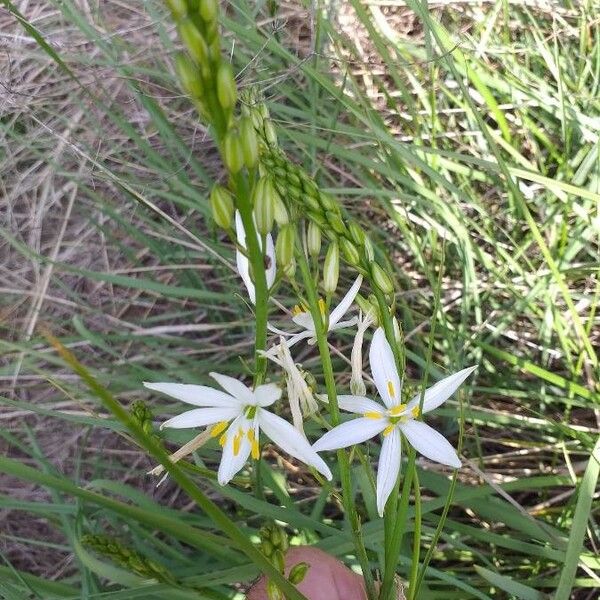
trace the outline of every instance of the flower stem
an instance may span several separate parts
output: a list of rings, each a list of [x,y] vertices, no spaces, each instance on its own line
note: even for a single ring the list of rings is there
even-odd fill
[[[309,307],[315,326],[315,330],[323,371],[329,403],[329,408],[333,426],[339,424],[340,419],[334,374],[327,339],[327,330],[320,311],[316,287],[306,258],[301,248],[297,248],[296,255],[306,290]],[[337,453],[342,489],[342,494],[344,509],[349,520],[354,541],[355,549],[363,574],[367,596],[371,600],[375,600],[377,595],[369,561],[363,540],[360,521],[352,493],[349,458],[346,450],[340,449]]]

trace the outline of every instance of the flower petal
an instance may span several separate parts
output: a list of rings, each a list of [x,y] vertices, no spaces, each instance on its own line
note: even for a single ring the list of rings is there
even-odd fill
[[[289,349],[290,348],[297,343],[305,339],[309,339],[310,344],[310,338],[314,338],[313,336],[315,335],[314,331],[306,330],[295,334],[285,340]]]
[[[292,317],[292,321],[299,326],[314,333],[315,329],[314,322],[312,316],[310,312],[306,311],[307,312],[302,312],[297,314]]]
[[[401,384],[394,357],[391,347],[386,338],[384,330],[380,327],[375,331],[370,348],[369,357],[370,365],[374,381],[378,391],[386,406],[390,408],[401,403]]]
[[[238,400],[238,403],[250,405],[254,405],[254,394],[247,386],[240,381],[232,377],[214,372],[210,372],[209,375],[227,392],[236,399]]]
[[[275,383],[259,385],[254,391],[254,398],[255,396],[254,404],[263,407],[269,406],[279,399],[282,394],[282,389]]]
[[[359,275],[351,287],[333,311],[331,311],[329,318],[329,330],[344,316],[344,314],[348,311],[354,300],[361,286],[363,279],[362,275]]]
[[[225,435],[225,443],[223,447],[223,453],[218,472],[218,481],[220,485],[226,485],[245,464],[251,452],[251,444],[247,432],[249,429],[253,429],[253,423],[243,415],[239,415],[231,424]]]
[[[373,437],[385,429],[388,424],[387,419],[356,418],[341,424],[326,433],[312,445],[316,451],[332,450],[342,448],[361,443]]]
[[[411,419],[404,423],[399,424],[400,429],[414,448],[424,456],[434,461],[456,468],[461,467],[461,462],[451,444],[439,433],[436,430],[422,422]]]
[[[477,367],[477,366],[466,368],[439,381],[425,391],[423,403],[422,412],[425,413],[435,409],[448,399]],[[408,404],[409,409],[419,405],[421,396],[420,392]]]
[[[202,408],[190,410],[185,412],[166,421],[161,425],[161,429],[166,427],[179,429],[184,428],[201,427],[223,421],[229,421],[239,415],[241,407],[237,407],[215,408]]]
[[[231,407],[240,405],[237,399],[226,393],[204,385],[169,383],[152,383],[144,382],[144,386],[149,389],[163,393],[186,403],[198,406],[211,407],[227,406]]]
[[[388,435],[384,436],[378,465],[377,476],[377,509],[380,517],[383,517],[384,510],[387,500],[391,493],[397,480],[400,469],[401,457],[401,443],[400,432],[396,426]]]
[[[273,239],[271,234],[267,234],[266,239],[266,250],[265,254],[266,266],[266,271],[265,269],[266,276],[267,288],[270,289],[275,281],[277,268],[276,264],[275,249]]]
[[[236,263],[238,272],[246,287],[248,292],[249,298],[254,305],[255,303],[255,287],[250,275],[250,267],[248,258],[238,249],[236,252]],[[238,243],[242,248],[246,249],[245,241],[246,239],[245,232],[239,211],[236,211],[235,217],[236,233]]]
[[[332,480],[332,473],[327,465],[311,446],[305,437],[289,423],[283,419],[272,413],[263,409],[259,409],[257,413],[257,417],[260,427],[271,440],[289,454],[308,465],[312,466],[329,480]]]
[[[329,331],[333,331],[353,327],[358,324],[358,317],[354,317],[348,320],[340,321],[332,325],[331,322],[329,326]]]
[[[359,414],[363,414],[368,412],[380,414],[383,416],[385,412],[382,406],[378,403],[364,396],[348,395],[339,395],[337,399],[339,408],[343,410]]]

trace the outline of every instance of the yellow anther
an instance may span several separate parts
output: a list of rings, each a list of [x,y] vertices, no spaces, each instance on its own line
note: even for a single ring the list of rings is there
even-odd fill
[[[388,393],[391,398],[395,398],[395,389],[392,381],[388,381],[387,384]]]
[[[326,312],[326,304],[323,298],[319,298],[318,303],[319,309],[322,316],[325,316]]]
[[[421,412],[419,408],[419,406],[414,406],[411,411],[414,418],[418,418],[420,416]]]
[[[383,434],[385,436],[389,435],[394,429],[395,428],[395,424],[390,424],[384,429]]]
[[[238,434],[237,433],[233,440],[233,452],[234,456],[238,456],[238,455],[240,451],[241,441],[242,437]]]
[[[378,419],[382,418],[382,414],[378,412],[372,411],[368,411],[363,414],[364,417],[371,419]]]
[[[406,404],[400,404],[390,409],[389,414],[394,417],[399,416],[406,410]]]
[[[223,433],[219,440],[219,443],[221,447],[224,447],[226,443],[227,439],[227,434],[225,433]]]
[[[293,316],[296,316],[304,312],[303,308],[298,305],[296,305],[292,308],[292,312],[291,310]]]
[[[249,429],[247,432],[247,436],[250,442],[253,443],[254,443],[255,439],[255,434],[253,429]]]
[[[259,445],[258,440],[254,439],[253,438],[251,446],[251,450],[252,458],[256,460],[258,460],[260,456]]]
[[[216,424],[211,428],[210,432],[210,436],[212,437],[216,437],[220,435],[227,427],[229,422],[225,421],[221,421]]]

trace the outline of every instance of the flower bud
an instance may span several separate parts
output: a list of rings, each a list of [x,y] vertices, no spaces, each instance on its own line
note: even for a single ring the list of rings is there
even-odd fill
[[[364,248],[366,257],[369,263],[373,262],[375,257],[373,245],[370,239],[366,236],[365,236],[363,244],[364,244]]]
[[[226,62],[222,62],[218,67],[216,79],[217,87],[217,95],[219,102],[223,109],[228,110],[234,106],[237,98],[237,89],[231,65]]]
[[[392,294],[394,291],[394,287],[392,282],[389,276],[380,265],[375,262],[371,262],[371,275],[373,283],[385,294]]]
[[[257,229],[260,234],[265,235],[271,231],[273,227],[275,208],[275,192],[270,176],[264,176],[259,179],[254,187],[252,195],[254,209],[254,213]]]
[[[280,549],[276,549],[272,555],[272,561],[274,565],[280,573],[284,573],[285,569],[285,562],[284,553]]]
[[[277,146],[277,137],[276,133],[275,128],[271,120],[267,118],[263,119],[264,137],[268,145],[273,146]]]
[[[284,600],[285,598],[283,594],[272,580],[269,580],[267,584],[267,594],[268,600]]]
[[[258,141],[252,120],[250,117],[242,117],[239,124],[240,132],[240,137],[244,158],[244,162],[247,168],[251,169],[255,166],[258,160],[259,149],[258,146]]]
[[[223,158],[226,165],[230,172],[234,174],[240,171],[244,163],[244,158],[241,143],[238,134],[234,131],[230,130],[226,135],[223,144]]]
[[[333,294],[337,287],[339,275],[339,246],[336,242],[332,242],[327,251],[324,263],[323,272],[323,285],[324,289],[327,294]]]
[[[289,573],[288,578],[289,582],[295,585],[301,583],[304,579],[307,573],[310,566],[307,562],[300,562],[293,566]]]
[[[348,225],[348,228],[350,236],[354,242],[356,244],[360,247],[364,244],[365,234],[363,230],[359,224],[355,221],[351,221]]]
[[[200,15],[204,21],[208,23],[216,20],[218,15],[218,0],[200,0],[199,9]]]
[[[205,65],[208,57],[208,49],[205,40],[194,24],[190,19],[185,19],[179,23],[179,31],[181,38],[188,50],[190,54],[197,64],[202,66]]]
[[[289,547],[288,537],[284,529],[277,525],[272,525],[270,529],[270,539],[274,546],[283,552],[286,552]]]
[[[326,214],[327,221],[334,232],[341,235],[345,233],[346,227],[340,215],[330,211],[329,210]]]
[[[167,0],[167,3],[173,15],[177,19],[183,19],[187,14],[187,5],[185,0]]]
[[[290,267],[294,259],[295,231],[293,224],[288,224],[281,228],[277,237],[276,246],[276,255],[277,263],[283,268]]]
[[[286,266],[283,269],[284,275],[290,279],[294,277],[296,270],[296,261],[294,257],[291,262]]]
[[[307,248],[310,256],[316,257],[320,254],[322,237],[320,229],[316,223],[311,220],[308,225],[307,232]]]
[[[274,550],[274,547],[272,543],[268,540],[265,539],[261,541],[261,549],[263,553],[266,557],[271,557],[272,554]]]
[[[216,224],[223,229],[230,229],[234,211],[234,205],[232,196],[223,186],[215,185],[212,190],[210,196],[210,200],[213,218]]]
[[[201,98],[203,90],[199,72],[197,68],[187,56],[183,54],[179,54],[176,58],[176,67],[179,78],[185,91],[191,96],[196,99]]]
[[[276,222],[280,227],[289,223],[289,215],[286,207],[283,201],[273,185],[273,189],[275,196],[275,209],[274,216]]]
[[[338,212],[339,208],[334,198],[330,195],[325,193],[321,193],[319,199],[322,206],[326,211]]]
[[[356,266],[360,264],[360,255],[355,245],[350,241],[346,238],[340,238],[340,244],[341,250],[344,257],[349,264]]]

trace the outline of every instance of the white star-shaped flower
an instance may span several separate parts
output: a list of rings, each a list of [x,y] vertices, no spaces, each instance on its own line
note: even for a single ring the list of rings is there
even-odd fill
[[[454,449],[446,439],[434,429],[418,420],[421,394],[416,394],[406,405],[401,402],[401,382],[392,351],[382,328],[377,328],[370,348],[369,359],[373,378],[378,392],[386,407],[364,396],[342,395],[338,397],[338,404],[341,409],[363,416],[338,425],[321,437],[313,446],[316,451],[333,450],[361,443],[383,432],[383,440],[377,472],[377,506],[379,515],[383,517],[384,507],[399,474],[401,462],[401,432],[416,450],[429,459],[456,468],[462,465]],[[441,380],[425,391],[421,412],[426,413],[438,407],[450,397],[477,367],[469,367]]]
[[[281,389],[275,384],[263,384],[252,390],[235,378],[213,372],[209,374],[226,391],[222,391],[203,385],[168,383],[143,383],[147,388],[164,393],[183,402],[200,407],[185,412],[164,422],[161,427],[186,428],[212,426],[210,432],[213,437],[218,437],[223,453],[218,472],[218,482],[225,486],[245,464],[250,454],[254,459],[259,459],[259,435],[260,429],[276,444],[293,457],[313,467],[331,481],[332,476],[331,471],[321,458],[312,448],[304,436],[285,420],[265,409],[281,397]]]
[[[285,337],[288,348],[294,345],[301,340],[308,339],[308,343],[312,345],[316,342],[316,336],[315,325],[311,313],[298,307],[295,307],[292,318],[293,322],[304,330],[297,333],[290,333],[276,328],[269,324],[269,328],[272,332]],[[343,321],[341,320],[348,311],[353,303],[362,283],[363,278],[360,274],[341,301],[329,314],[327,331],[329,332],[354,326],[358,321],[356,317]],[[319,303],[322,316],[325,317],[325,302],[320,298]]]
[[[246,255],[242,251],[236,250],[236,259],[237,269],[247,289],[249,297],[252,303],[255,304],[255,286],[250,273],[250,264]],[[276,275],[276,264],[274,243],[271,234],[267,234],[265,239],[266,247],[264,256],[266,280],[268,289],[272,288]],[[236,211],[235,216],[235,220],[237,241],[240,247],[246,250],[246,234],[240,213]],[[262,252],[262,241],[259,236],[258,242]]]

